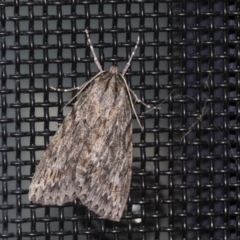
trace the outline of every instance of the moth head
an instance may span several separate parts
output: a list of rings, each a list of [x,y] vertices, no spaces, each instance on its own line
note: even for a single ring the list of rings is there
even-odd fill
[[[109,72],[112,74],[117,74],[118,72],[118,68],[115,66],[111,66]]]

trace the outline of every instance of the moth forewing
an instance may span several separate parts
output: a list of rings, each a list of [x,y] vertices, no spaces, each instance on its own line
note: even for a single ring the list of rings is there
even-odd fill
[[[122,74],[118,72],[117,67],[112,66],[109,71],[103,71],[94,51],[87,30],[86,32],[95,63],[96,63],[100,71],[97,75],[82,86],[78,87],[79,93],[79,97],[59,128],[45,151],[33,177],[29,189],[29,200],[44,205],[61,205],[79,198],[81,203],[100,216],[107,219],[118,221],[121,219],[127,200],[130,187],[132,171],[132,111],[136,114],[131,97],[130,90],[124,77],[124,75],[136,50],[139,40]]]

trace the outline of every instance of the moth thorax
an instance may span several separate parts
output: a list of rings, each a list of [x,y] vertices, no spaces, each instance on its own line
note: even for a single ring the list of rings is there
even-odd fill
[[[115,66],[111,66],[109,72],[112,74],[117,74],[118,72],[118,68]]]

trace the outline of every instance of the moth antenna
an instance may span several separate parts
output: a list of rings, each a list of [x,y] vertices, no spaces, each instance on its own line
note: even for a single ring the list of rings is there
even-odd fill
[[[94,58],[94,61],[96,65],[100,72],[101,72],[103,71],[100,63],[98,59],[94,50],[93,45],[92,43],[87,29],[85,29],[85,32],[87,37],[88,43],[90,46],[90,48]]]
[[[132,53],[127,63],[122,72],[122,76],[124,76],[130,65],[133,57],[134,56],[137,49],[140,41],[140,37],[138,36],[136,44],[133,51],[132,52]]]

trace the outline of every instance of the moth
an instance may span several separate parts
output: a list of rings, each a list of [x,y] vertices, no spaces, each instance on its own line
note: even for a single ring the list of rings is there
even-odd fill
[[[104,218],[116,221],[120,220],[128,198],[131,180],[132,170],[132,113],[134,113],[141,127],[141,125],[135,110],[132,98],[148,107],[151,107],[143,103],[129,87],[124,76],[131,62],[139,43],[139,37],[127,64],[120,74],[116,66],[112,66],[109,71],[103,71],[98,59],[97,58],[87,30],[86,31],[87,39],[96,64],[99,70],[99,73],[82,85],[76,88],[65,90],[53,88],[58,91],[71,91],[77,89],[79,97],[59,128],[53,137],[51,142],[44,153],[32,179],[29,189],[29,200],[35,203],[39,203],[45,205],[63,205],[64,203],[73,201],[77,198],[90,210]]]

